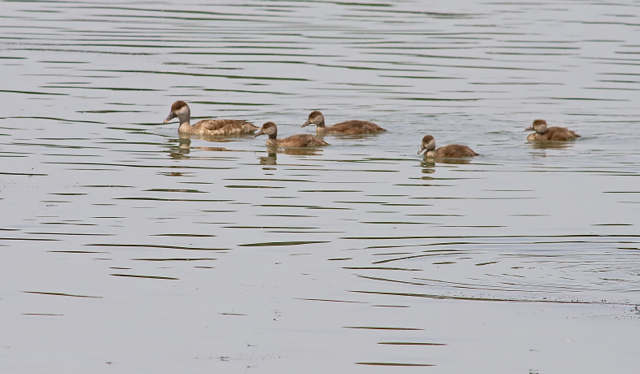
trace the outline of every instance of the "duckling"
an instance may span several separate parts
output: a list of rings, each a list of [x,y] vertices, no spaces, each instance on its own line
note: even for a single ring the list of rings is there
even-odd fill
[[[425,135],[422,140],[422,144],[418,152],[418,155],[425,150],[428,150],[425,154],[426,157],[437,158],[447,158],[470,157],[477,156],[479,155],[467,146],[455,144],[447,145],[436,149],[436,145],[435,138],[431,135]]]
[[[575,133],[575,132],[562,127],[547,127],[546,120],[538,119],[534,120],[532,126],[528,127],[523,131],[535,131],[535,133],[532,133],[527,136],[527,141],[563,141],[572,140],[581,136]]]
[[[191,126],[190,121],[191,114],[190,109],[186,102],[182,101],[175,101],[171,107],[171,111],[163,123],[168,123],[172,118],[179,117],[180,125],[178,130],[179,134],[193,134],[209,136],[237,135],[248,134],[252,134],[259,128],[244,120],[222,119],[210,119],[202,120]]]
[[[325,127],[325,121],[321,111],[312,111],[310,114],[306,122],[302,126],[303,128],[311,124],[317,125],[316,132],[319,134],[329,133],[334,134],[345,134],[350,135],[374,133],[388,131],[371,122],[358,120],[350,120],[333,125],[329,127]]]
[[[329,145],[328,143],[321,139],[309,134],[303,134],[295,135],[282,139],[277,139],[277,126],[272,122],[266,122],[255,136],[266,134],[268,137],[266,144],[268,146],[293,147],[301,147],[324,146]]]

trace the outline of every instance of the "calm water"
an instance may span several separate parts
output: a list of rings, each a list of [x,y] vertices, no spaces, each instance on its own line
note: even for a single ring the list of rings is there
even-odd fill
[[[0,371],[8,373],[327,373],[499,373],[627,372],[637,367],[640,350],[640,148],[640,4],[636,2],[450,2],[398,1],[338,2],[266,1],[214,4],[171,2],[1,2],[0,7],[0,210],[0,327]],[[311,110],[322,110],[329,124],[348,119],[372,120],[390,131],[375,136],[326,136],[330,148],[267,153],[265,138],[179,139],[176,122],[161,124],[174,100],[187,100],[196,119],[214,117],[277,122],[281,136],[314,131],[300,128]],[[435,163],[416,154],[425,133],[435,135],[439,145],[462,142],[482,155],[463,163]],[[538,146],[526,143],[524,129],[536,118],[577,131],[583,138],[567,144]]]

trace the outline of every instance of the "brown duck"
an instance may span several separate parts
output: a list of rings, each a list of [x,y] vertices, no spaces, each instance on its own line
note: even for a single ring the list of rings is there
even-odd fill
[[[295,135],[282,139],[277,139],[277,126],[272,122],[266,122],[255,136],[264,135],[262,134],[269,135],[266,144],[268,146],[293,147],[302,147],[325,146],[330,144],[321,139],[309,134],[303,134]]]
[[[173,118],[178,117],[180,124],[178,131],[181,134],[194,134],[208,136],[241,135],[244,134],[252,134],[259,128],[244,120],[222,119],[210,119],[202,120],[191,126],[190,121],[191,114],[190,109],[186,102],[182,101],[175,101],[171,107],[171,111],[163,123],[167,123]]]
[[[477,156],[479,155],[467,146],[455,144],[447,145],[436,149],[436,145],[435,138],[431,135],[425,135],[422,140],[422,144],[418,152],[418,155],[425,150],[428,150],[425,154],[426,157],[438,158],[449,158],[470,157]]]
[[[527,136],[527,141],[566,141],[575,139],[581,136],[575,133],[575,132],[562,127],[547,127],[546,120],[538,119],[534,120],[532,126],[528,127],[523,131],[536,131]]]
[[[351,120],[343,122],[327,127],[325,125],[324,117],[320,111],[312,111],[310,114],[306,122],[301,126],[304,127],[311,124],[316,125],[316,132],[319,134],[323,134],[327,133],[332,134],[344,134],[348,135],[365,134],[384,132],[386,130],[371,122],[358,120]]]

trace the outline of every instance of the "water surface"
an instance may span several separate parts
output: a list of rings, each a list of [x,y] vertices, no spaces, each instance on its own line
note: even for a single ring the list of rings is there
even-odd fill
[[[0,71],[3,111],[0,115],[0,257],[2,333],[0,369],[12,373],[133,372],[389,372],[622,372],[636,366],[638,351],[640,165],[638,107],[640,53],[638,3],[544,2],[540,3],[312,2],[187,3],[5,2],[1,5]],[[366,136],[325,136],[331,146],[310,150],[267,150],[264,137],[179,138],[176,123],[161,124],[175,99],[188,101],[195,119],[214,117],[278,123],[280,136],[313,132],[312,127],[300,128],[312,110],[321,110],[330,124],[348,119],[371,120],[389,132]],[[458,143],[470,145],[481,156],[462,162],[443,162],[415,155],[425,134],[433,134],[439,145]],[[524,130],[537,117],[583,135],[578,141],[560,144],[527,144]]]

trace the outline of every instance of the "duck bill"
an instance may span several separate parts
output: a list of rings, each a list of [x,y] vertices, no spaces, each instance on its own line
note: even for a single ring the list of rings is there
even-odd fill
[[[172,119],[178,116],[172,111],[167,117],[164,121],[163,123],[165,124],[169,122]]]
[[[425,149],[426,151],[426,146],[423,145],[423,147],[422,145],[417,153],[418,154],[422,153]]]
[[[264,134],[261,128],[255,135],[254,137],[256,137],[260,135],[263,135]]]
[[[310,122],[308,119],[301,127],[303,128],[309,125],[310,123]]]
[[[531,126],[527,128],[523,131],[534,131],[534,130],[533,126]]]

